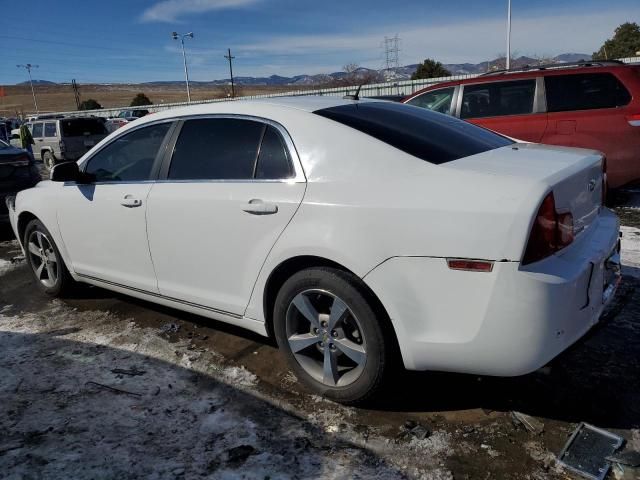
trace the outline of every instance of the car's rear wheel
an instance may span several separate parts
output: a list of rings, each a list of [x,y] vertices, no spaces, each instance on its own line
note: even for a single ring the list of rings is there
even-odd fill
[[[50,170],[52,169],[55,164],[55,158],[52,153],[53,152],[47,151],[42,152],[42,157],[44,165]]]
[[[333,400],[345,403],[356,403],[364,401],[373,396],[382,383],[390,364],[392,340],[388,338],[383,327],[384,318],[377,312],[357,277],[337,269],[327,268],[310,268],[297,273],[284,283],[277,296],[274,311],[274,329],[277,342],[286,355],[292,369],[300,380],[313,390]]]
[[[24,236],[24,246],[26,254],[26,260],[40,289],[47,294],[53,296],[62,296],[67,293],[70,292],[75,283],[67,269],[56,245],[50,233],[40,220],[34,219],[27,225]]]

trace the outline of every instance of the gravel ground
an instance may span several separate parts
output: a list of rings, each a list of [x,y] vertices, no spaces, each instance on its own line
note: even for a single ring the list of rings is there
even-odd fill
[[[628,228],[623,229],[624,281],[615,303],[598,326],[584,339],[536,374],[510,379],[431,373],[402,373],[379,401],[367,408],[345,408],[303,391],[270,341],[223,324],[94,288],[82,289],[74,299],[52,300],[37,292],[19,250],[8,231],[0,231],[0,331],[0,474],[4,478],[271,478],[559,479],[572,477],[558,467],[553,459],[581,420],[623,435],[629,448],[640,450],[640,277],[640,232],[635,210],[619,212]],[[513,410],[530,415],[544,424],[544,432],[532,433],[512,421]],[[640,478],[639,472],[628,469],[617,478]]]

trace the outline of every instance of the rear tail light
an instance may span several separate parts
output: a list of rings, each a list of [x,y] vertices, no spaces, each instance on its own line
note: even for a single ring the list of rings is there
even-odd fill
[[[28,166],[30,162],[30,158],[26,156],[22,156],[10,162],[3,164],[5,165],[9,165],[13,167],[19,167]]]
[[[574,238],[573,227],[573,217],[571,213],[557,213],[553,192],[550,192],[544,199],[535,218],[522,262],[523,265],[532,263],[547,257],[564,248],[573,242]]]
[[[634,114],[626,117],[627,121],[628,121],[629,125],[633,126],[640,127],[640,114]]]
[[[489,261],[480,260],[458,259],[447,259],[447,263],[450,269],[455,270],[471,271],[484,272],[491,272],[493,268],[493,262]]]

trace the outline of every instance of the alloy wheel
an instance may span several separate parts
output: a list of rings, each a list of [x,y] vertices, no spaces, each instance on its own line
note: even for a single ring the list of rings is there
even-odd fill
[[[286,315],[286,334],[289,346],[296,360],[306,373],[323,384],[332,387],[342,387],[350,385],[358,379],[363,372],[367,357],[364,333],[360,323],[344,300],[326,290],[310,289],[297,294],[289,304]]]
[[[41,282],[45,287],[50,288],[54,287],[58,279],[59,271],[59,263],[54,249],[52,243],[44,233],[38,230],[34,230],[29,236],[27,244],[28,253],[31,265],[37,280]]]

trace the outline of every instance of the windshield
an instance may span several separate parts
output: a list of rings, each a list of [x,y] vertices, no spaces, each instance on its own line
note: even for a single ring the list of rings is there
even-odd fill
[[[60,123],[62,127],[62,135],[65,137],[73,137],[87,135],[98,135],[102,134],[106,135],[108,133],[103,121],[101,119],[93,118],[77,118],[75,119],[61,120]]]
[[[433,112],[423,108],[394,103],[364,102],[338,106],[315,111],[314,113],[356,129],[407,153],[434,164],[444,163],[509,145],[515,142],[485,129],[446,115]]]

